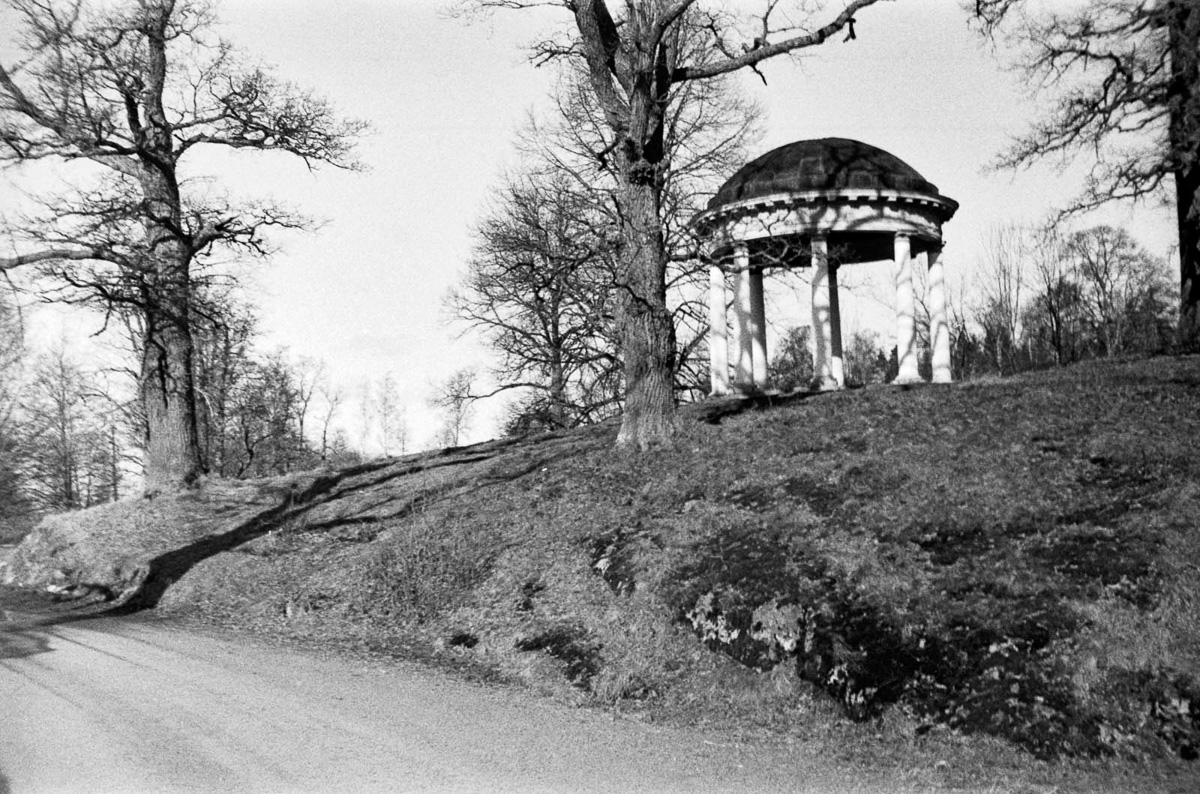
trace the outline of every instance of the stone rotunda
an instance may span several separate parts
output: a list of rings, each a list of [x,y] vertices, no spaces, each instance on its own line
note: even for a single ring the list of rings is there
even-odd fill
[[[778,148],[748,163],[726,182],[691,223],[703,242],[703,255],[710,264],[710,342],[712,394],[761,390],[767,386],[767,355],[762,273],[769,268],[813,267],[812,300],[815,388],[836,389],[845,386],[837,282],[838,269],[846,265],[891,260],[893,265],[899,372],[896,383],[919,382],[915,325],[914,262],[927,269],[932,348],[932,381],[951,381],[949,337],[942,260],[942,226],[959,207],[910,166],[888,152],[858,141],[838,137],[795,142]],[[732,274],[732,317],[728,317],[726,274]]]

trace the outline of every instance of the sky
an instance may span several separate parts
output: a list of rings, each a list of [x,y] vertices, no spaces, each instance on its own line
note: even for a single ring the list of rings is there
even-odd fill
[[[222,33],[251,57],[275,66],[279,74],[330,99],[344,115],[370,121],[372,130],[358,149],[367,171],[309,170],[278,154],[235,153],[206,159],[204,166],[235,193],[278,197],[321,223],[310,232],[275,235],[278,253],[245,276],[252,298],[260,309],[265,348],[286,347],[291,355],[320,359],[351,401],[360,383],[391,373],[400,386],[414,448],[431,443],[438,417],[425,403],[434,385],[464,367],[488,368],[488,349],[449,318],[442,299],[465,272],[476,224],[506,169],[517,166],[516,140],[530,112],[545,112],[556,73],[530,64],[528,46],[567,22],[561,11],[502,11],[468,20],[449,15],[445,0],[225,0],[219,6]],[[952,288],[975,279],[989,230],[1000,224],[1038,221],[1077,193],[1088,163],[1075,161],[998,174],[987,165],[1039,112],[1037,92],[1018,71],[1004,67],[1015,60],[1013,50],[995,50],[972,30],[957,0],[893,0],[860,11],[854,41],[836,40],[798,57],[769,61],[761,68],[767,83],[747,71],[738,84],[765,109],[764,136],[752,157],[795,140],[849,136],[898,155],[962,206],[945,228],[945,264]],[[886,270],[872,266],[843,279],[852,291],[843,298],[843,333],[874,328],[885,338],[892,331]],[[1174,243],[1171,209],[1153,205],[1113,206],[1077,222],[1125,224],[1152,253],[1167,257]],[[794,281],[769,287],[770,342],[787,326],[808,324],[803,286]],[[39,311],[36,332],[41,338],[86,333],[97,320]],[[494,401],[482,406],[472,425],[471,441],[494,436],[501,405]],[[356,409],[347,407],[340,422],[357,441]],[[9,186],[0,176],[0,203]]]

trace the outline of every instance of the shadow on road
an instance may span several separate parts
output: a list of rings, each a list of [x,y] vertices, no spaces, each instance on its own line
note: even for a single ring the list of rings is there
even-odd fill
[[[24,628],[9,628],[0,624],[0,660],[23,658],[47,652],[51,649],[48,640],[42,633]],[[8,790],[2,785],[4,779],[0,778],[0,794]]]
[[[48,591],[0,585],[0,661],[25,658],[53,651],[51,627],[93,620],[104,616],[110,608],[107,604],[93,600],[86,602],[64,600]]]

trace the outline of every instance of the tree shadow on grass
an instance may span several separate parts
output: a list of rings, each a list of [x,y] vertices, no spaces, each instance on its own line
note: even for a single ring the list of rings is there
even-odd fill
[[[476,454],[430,460],[424,458],[408,465],[398,465],[393,461],[358,466],[330,475],[317,477],[307,488],[289,494],[278,504],[261,512],[227,532],[207,536],[185,546],[165,552],[149,560],[144,577],[132,593],[121,598],[119,603],[107,610],[108,615],[127,615],[156,607],[170,587],[200,562],[243,545],[278,529],[317,507],[393,480],[447,465],[459,465],[486,460],[491,454]],[[381,470],[382,476],[366,478],[347,487],[339,487],[348,481]]]
[[[164,552],[149,561],[144,576],[131,593],[120,595],[110,590],[101,594],[117,602],[104,614],[127,615],[156,607],[170,587],[200,562],[239,547],[280,528],[315,508],[380,486],[389,481],[445,467],[484,462],[518,446],[526,450],[542,447],[539,454],[478,479],[476,487],[514,481],[592,444],[605,443],[614,428],[598,426],[581,432],[560,431],[533,438],[508,438],[460,448],[451,448],[420,456],[408,462],[389,461],[366,464],[315,479],[306,489],[289,494],[283,501],[226,532],[204,537],[183,547]],[[792,404],[813,395],[806,392],[787,394],[761,394],[711,401],[686,409],[697,420],[718,423],[723,417],[747,411]],[[385,516],[360,516],[323,522],[307,528],[327,530],[350,523],[377,523],[404,518],[425,502],[452,489],[436,488],[421,491]],[[380,476],[363,477],[378,471]]]
[[[237,548],[292,524],[314,509],[380,487],[385,483],[436,469],[485,462],[513,449],[517,451],[510,465],[504,465],[473,480],[422,489],[385,514],[364,514],[324,521],[303,527],[303,531],[328,531],[347,525],[372,525],[365,540],[372,540],[386,522],[405,518],[427,502],[464,486],[483,487],[517,480],[586,448],[611,442],[616,423],[605,423],[581,430],[558,431],[531,438],[507,438],[459,448],[451,448],[403,459],[373,462],[315,478],[307,487],[286,494],[276,503],[226,532],[208,535],[152,558],[128,587],[83,583],[75,588],[74,597],[102,598],[107,604],[103,610],[89,608],[86,613],[49,618],[53,623],[132,614],[157,607],[168,590],[192,569],[205,560]],[[684,408],[685,413],[696,420],[717,423],[725,416],[797,402],[811,396],[808,392],[784,395],[764,394],[716,400]],[[372,510],[396,500],[385,499],[373,505]]]
[[[170,587],[202,561],[234,549],[294,522],[313,509],[383,485],[388,482],[436,469],[485,462],[519,443],[532,447],[560,439],[559,435],[549,435],[540,439],[524,440],[505,439],[462,448],[454,448],[419,456],[414,459],[366,464],[317,478],[303,490],[290,493],[278,504],[261,512],[229,531],[204,537],[185,546],[165,552],[150,560],[141,579],[129,593],[119,595],[111,591],[101,594],[117,602],[105,611],[106,615],[127,615],[156,607]],[[363,515],[323,522],[305,528],[309,531],[327,530],[350,523],[379,525],[408,516],[431,499],[439,498],[455,488],[436,486],[430,489],[421,489],[397,508],[384,515]],[[543,466],[549,461],[571,452],[552,449],[548,454],[535,455],[531,462],[522,464],[516,471],[454,484],[477,487],[513,479]],[[384,498],[376,507],[393,500]]]
[[[785,393],[761,392],[708,398],[702,401],[682,406],[680,410],[684,417],[708,424],[719,425],[724,419],[751,411],[758,411],[796,404],[823,394],[823,392],[801,390]]]

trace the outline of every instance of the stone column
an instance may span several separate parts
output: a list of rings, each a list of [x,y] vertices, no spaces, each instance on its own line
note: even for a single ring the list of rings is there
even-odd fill
[[[767,357],[765,311],[763,284],[764,273],[762,268],[755,268],[748,271],[750,296],[752,364],[753,385],[760,390],[767,385]]]
[[[827,240],[822,236],[814,236],[811,241],[813,270],[812,283],[812,330],[814,373],[814,385],[821,390],[838,388],[833,372],[833,356],[832,343],[833,331],[830,280],[830,270],[828,265]]]
[[[729,375],[727,320],[727,301],[724,271],[718,265],[710,265],[709,343],[711,395],[716,396],[728,394],[730,390]]]
[[[840,318],[840,306],[838,290],[838,276],[839,266],[835,263],[829,263],[826,257],[828,271],[830,331],[831,376],[839,389],[845,386],[844,362]]]
[[[737,387],[746,388],[752,387],[754,382],[752,337],[753,333],[751,287],[748,250],[744,244],[736,246],[734,260],[734,287],[735,291],[733,320],[735,353],[735,371],[734,382]]]
[[[952,382],[950,339],[947,311],[946,292],[941,248],[932,248],[928,254],[928,289],[930,320],[930,331],[932,354],[932,382],[937,383],[947,383]]]
[[[915,300],[910,236],[903,234],[896,234],[894,242],[894,271],[896,295],[897,343],[897,351],[899,370],[895,383],[906,384],[920,381],[917,360],[915,317]]]

